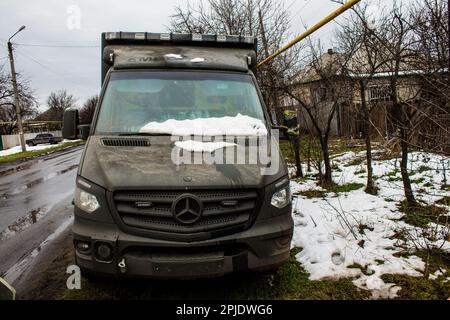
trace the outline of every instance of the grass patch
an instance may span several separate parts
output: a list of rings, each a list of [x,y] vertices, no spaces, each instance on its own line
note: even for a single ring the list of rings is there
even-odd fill
[[[85,144],[85,141],[71,141],[73,142],[68,142],[62,143],[46,149],[41,150],[37,150],[22,152],[4,156],[0,156],[0,163],[5,163],[15,161],[22,160],[40,155],[50,153],[68,148],[75,146],[81,145]]]
[[[411,179],[411,181],[409,182],[416,184],[420,184],[424,182],[425,180],[425,178],[423,177],[422,177],[415,179]]]
[[[327,192],[328,191],[320,190],[303,190],[305,191],[300,191],[294,194],[299,195],[309,198],[323,198],[326,196]]]
[[[429,166],[423,165],[421,165],[421,167],[420,165],[418,169],[417,167],[417,172],[422,173],[427,171],[431,171],[432,170]]]
[[[398,293],[398,299],[431,300],[445,300],[449,298],[450,294],[450,281],[444,282],[444,280],[450,275],[449,271],[450,265],[450,254],[440,250],[430,252],[426,250],[418,250],[404,255],[405,257],[415,255],[419,257],[424,261],[428,261],[428,271],[423,277],[415,277],[404,275],[396,275],[388,274],[381,277],[386,283],[394,283],[402,288]],[[441,276],[434,280],[429,279],[429,274],[433,274],[439,270],[447,270],[443,276]]]
[[[362,174],[366,173],[366,170],[363,168],[359,170],[354,172],[355,175]]]
[[[396,169],[392,171],[387,173],[388,174],[386,174],[383,176],[390,177],[395,177],[400,171],[397,169]]]
[[[350,183],[342,185],[336,184],[334,184],[330,186],[327,186],[327,190],[331,192],[338,193],[348,192],[360,189],[364,187],[364,184],[358,183]]]
[[[402,181],[402,178],[400,177],[396,177],[392,176],[388,178],[387,181],[390,182],[395,182]]]
[[[347,266],[347,268],[360,269],[364,275],[370,276],[371,275],[375,272],[371,270],[368,270],[368,266],[363,266],[358,263],[354,263],[351,265]]]
[[[354,286],[351,279],[312,281],[308,279],[309,275],[300,264],[296,261],[295,256],[301,249],[295,248],[291,252],[290,259],[277,272],[269,274],[248,273],[236,274],[220,278],[195,280],[163,281],[138,279],[134,280],[107,279],[93,282],[83,279],[81,290],[65,290],[56,298],[63,299],[146,299],[167,300],[174,299],[178,300],[193,299],[252,299],[284,300],[301,299],[367,299],[371,294]]]
[[[402,288],[398,293],[397,299],[429,300],[445,300],[449,298],[450,294],[450,280],[445,283],[441,280],[443,279],[430,280],[423,277],[415,277],[404,275],[399,275],[385,274],[380,277],[387,283],[394,283]]]
[[[434,205],[424,206],[419,206],[411,208],[407,206],[406,200],[403,200],[398,206],[399,210],[405,214],[402,220],[412,225],[424,228],[431,222],[438,223],[442,223],[445,219],[446,209]]]
[[[437,201],[436,200],[436,204],[444,205],[449,206],[450,206],[450,196],[444,196],[443,198]]]
[[[358,230],[361,235],[365,234],[365,231],[366,229],[372,231],[374,230],[374,227],[366,225],[367,224],[360,223],[358,226]]]
[[[365,143],[363,139],[355,139],[351,140],[347,139],[330,139],[329,142],[330,153],[335,154],[340,154],[351,151],[356,152],[354,153],[366,150]]]
[[[295,158],[293,149],[290,142],[285,140],[281,140],[279,144],[280,148],[280,150],[284,158],[287,159],[288,162],[293,163],[295,162]]]

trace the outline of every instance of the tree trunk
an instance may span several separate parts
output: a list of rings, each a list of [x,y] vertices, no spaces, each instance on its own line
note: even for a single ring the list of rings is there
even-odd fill
[[[407,167],[408,163],[408,135],[407,131],[404,126],[403,115],[402,120],[400,131],[401,141],[401,155],[400,168],[403,184],[405,196],[408,208],[413,208],[419,206],[414,196],[412,189]]]
[[[362,80],[359,84],[361,99],[362,103],[361,103],[363,114],[365,126],[364,125],[364,130],[366,149],[367,173],[367,182],[365,191],[370,194],[375,195],[376,193],[376,189],[374,185],[373,178],[372,158],[371,139],[371,130],[370,115],[367,104],[365,92],[365,86]]]
[[[303,179],[303,173],[302,169],[300,151],[300,147],[299,136],[295,135],[297,136],[291,136],[290,138],[292,146],[293,146],[295,159],[296,169],[296,176],[298,177],[302,177]]]
[[[307,156],[307,172],[311,172],[311,137],[312,136],[308,135],[308,139]]]
[[[322,137],[321,136],[320,141],[325,169],[325,172],[323,176],[323,180],[322,182],[326,185],[331,185],[333,181],[332,180],[332,171],[331,167],[329,151],[328,144],[328,138],[326,137]]]

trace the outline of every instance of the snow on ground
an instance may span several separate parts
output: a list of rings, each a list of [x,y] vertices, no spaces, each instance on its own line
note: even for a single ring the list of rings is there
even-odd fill
[[[22,152],[21,146],[20,145],[12,148],[0,151],[0,156],[5,156],[15,154],[21,152]],[[42,145],[32,146],[28,146],[26,147],[27,151],[43,150],[44,149],[50,148],[55,146],[56,145],[48,144],[40,144]]]
[[[293,246],[303,248],[296,258],[310,274],[310,278],[314,280],[330,278],[352,277],[355,285],[360,288],[370,290],[374,298],[394,298],[401,287],[385,282],[380,278],[384,274],[404,274],[414,276],[421,276],[426,264],[420,258],[413,255],[399,255],[409,248],[413,248],[419,245],[434,245],[450,251],[450,243],[445,240],[449,231],[447,227],[430,224],[429,228],[439,230],[443,238],[429,240],[421,236],[424,230],[401,221],[403,215],[396,206],[403,198],[402,183],[400,179],[399,159],[381,161],[374,161],[373,166],[379,192],[377,196],[370,195],[364,192],[364,188],[344,193],[326,193],[324,197],[309,198],[301,195],[294,196],[294,221],[295,225]],[[445,169],[449,175],[450,159],[436,155],[417,152],[410,154],[411,176],[416,197],[430,205],[444,196],[450,196],[450,192],[442,190]],[[339,184],[356,183],[366,184],[365,163],[355,164],[354,159],[364,158],[365,151],[360,153],[348,152],[332,159],[334,166],[338,168],[333,174],[333,180]],[[316,185],[315,180],[307,179],[297,182],[291,181],[292,194],[308,190],[324,190]],[[394,236],[401,230],[417,237],[414,241],[402,240]],[[448,183],[450,177],[446,177]]]
[[[145,133],[153,133],[170,134],[176,136],[187,136],[191,135],[204,136],[217,136],[221,135],[240,136],[263,136],[267,135],[267,130],[263,121],[255,118],[239,114],[235,117],[203,118],[180,120],[171,119],[161,123],[157,122],[150,122],[140,129],[140,132]]]
[[[27,151],[30,151],[43,150],[57,146],[58,144],[50,144],[46,143],[48,144],[42,144],[34,146],[26,146]],[[20,145],[5,150],[1,150],[0,153],[0,157],[14,154],[22,152],[21,147]],[[74,142],[79,141],[81,140],[70,140],[65,139],[59,144],[70,142]]]

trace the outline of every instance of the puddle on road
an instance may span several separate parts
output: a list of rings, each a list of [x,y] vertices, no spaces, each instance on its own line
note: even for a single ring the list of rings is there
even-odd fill
[[[30,253],[23,258],[6,271],[2,276],[5,280],[14,285],[14,282],[22,276],[32,264],[33,260],[35,259],[45,246],[55,239],[67,229],[73,221],[73,215],[66,220],[37,247]]]
[[[6,169],[7,170],[0,171],[0,177],[3,176],[5,176],[14,173],[31,168],[31,166],[36,164],[38,162],[34,161],[31,161],[24,164],[18,165],[18,166]]]
[[[16,195],[24,191],[51,179],[60,175],[64,174],[77,168],[79,164],[75,164],[68,167],[62,170],[48,174],[47,176],[36,179],[24,185],[15,188],[9,192],[6,192],[0,195],[0,199],[8,199],[9,196]]]
[[[14,236],[18,233],[39,221],[43,217],[50,211],[48,207],[43,207],[45,208],[40,208],[33,210],[25,216],[20,218],[13,223],[0,233],[0,241],[8,239]]]

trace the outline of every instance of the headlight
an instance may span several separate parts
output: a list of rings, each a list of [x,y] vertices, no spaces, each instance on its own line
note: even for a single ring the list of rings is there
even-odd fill
[[[290,191],[289,186],[285,188],[280,190],[274,193],[271,199],[271,205],[275,207],[280,209],[283,208],[289,204],[291,200],[290,195]]]
[[[99,202],[95,196],[95,195],[89,193],[77,187],[76,189],[75,196],[75,205],[81,209],[89,213],[91,213],[100,208]]]

